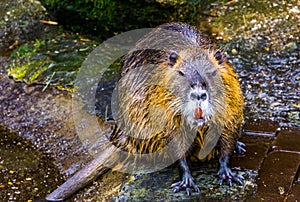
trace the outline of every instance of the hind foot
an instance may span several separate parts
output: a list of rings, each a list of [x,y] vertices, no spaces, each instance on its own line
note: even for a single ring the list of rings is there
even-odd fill
[[[227,167],[220,167],[220,168],[218,172],[218,174],[220,179],[219,184],[222,185],[224,181],[227,181],[230,186],[232,186],[232,181],[233,181],[239,184],[240,185],[244,184],[241,182],[245,179],[243,177],[233,172],[232,171],[229,167],[225,166]]]
[[[182,176],[182,181],[177,182],[172,184],[170,187],[172,189],[174,193],[178,192],[183,189],[185,189],[188,196],[189,195],[191,194],[191,188],[195,190],[194,191],[198,192],[200,191],[199,188],[194,181],[193,177],[189,173],[185,173],[183,177]]]
[[[227,165],[228,161],[228,156],[225,156],[223,159],[222,156],[219,160],[220,164],[220,167],[218,173],[220,180],[220,185],[222,185],[224,181],[227,181],[230,186],[232,186],[232,181],[236,182],[240,185],[242,185],[242,180],[245,179],[241,176],[233,172],[232,171]]]

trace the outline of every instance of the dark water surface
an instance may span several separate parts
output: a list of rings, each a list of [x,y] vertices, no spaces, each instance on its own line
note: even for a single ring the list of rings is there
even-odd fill
[[[0,126],[0,195],[1,201],[32,201],[43,198],[56,186],[63,182],[57,169],[49,158],[30,143],[24,140],[17,135]]]

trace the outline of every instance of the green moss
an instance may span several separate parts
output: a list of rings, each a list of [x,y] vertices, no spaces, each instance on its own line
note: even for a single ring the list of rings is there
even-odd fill
[[[41,60],[33,60],[25,63],[21,63],[17,65],[9,70],[9,75],[13,77],[15,80],[20,81],[24,81],[28,83],[31,83],[37,79],[38,79],[41,74],[47,69],[47,65],[49,61],[50,60],[45,60],[39,59]]]
[[[18,59],[16,58],[23,59],[30,58],[33,54],[37,52],[37,51],[41,46],[45,45],[45,41],[43,40],[35,39],[37,40],[21,45],[18,49],[14,50],[10,57],[12,59]]]
[[[61,37],[59,36],[54,39],[48,40],[29,42],[21,46],[11,54],[11,62],[9,66],[8,75],[18,81],[23,81],[27,83],[40,83],[48,86],[49,84],[57,86],[61,89],[72,90],[74,81],[83,61],[98,43],[99,42],[87,41],[89,42],[81,41],[79,37],[67,36]]]

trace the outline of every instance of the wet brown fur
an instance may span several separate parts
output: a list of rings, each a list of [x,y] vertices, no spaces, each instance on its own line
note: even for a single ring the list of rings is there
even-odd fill
[[[243,119],[243,100],[240,86],[232,67],[226,60],[223,53],[216,47],[200,32],[195,28],[185,24],[177,23],[172,23],[164,25],[152,32],[138,43],[135,49],[128,53],[124,60],[124,64],[120,80],[118,84],[118,110],[115,122],[106,122],[115,132],[106,136],[111,143],[103,144],[102,150],[96,158],[53,192],[47,196],[47,200],[54,201],[59,201],[69,196],[96,177],[107,171],[107,163],[111,162],[115,170],[121,170],[129,164],[135,164],[135,160],[127,162],[127,157],[118,156],[117,148],[132,154],[145,154],[163,150],[172,140],[173,148],[170,153],[159,152],[166,158],[173,156],[175,160],[181,160],[180,166],[184,169],[183,182],[188,181],[187,184],[176,183],[171,186],[175,192],[186,187],[189,193],[189,186],[199,191],[191,175],[185,159],[187,155],[200,159],[209,159],[216,153],[215,149],[207,151],[211,153],[201,153],[206,147],[207,137],[211,136],[209,141],[218,141],[221,154],[219,175],[222,180],[224,173],[230,180],[235,178],[240,181],[230,170],[227,166],[228,159],[232,152],[240,135],[240,130]],[[214,114],[205,126],[194,129],[187,127],[181,127],[187,123],[184,114],[183,104],[186,100],[185,88],[189,88],[189,72],[185,72],[186,67],[193,69],[192,64],[198,64],[204,68],[199,70],[208,83],[208,87],[212,97],[211,104],[213,106]],[[189,144],[186,142],[193,142],[191,150]],[[162,33],[161,30],[168,30]],[[200,57],[202,61],[198,62]],[[219,135],[214,136],[217,132]]]
[[[144,88],[143,84],[136,87],[140,90],[131,92],[127,91],[120,96],[120,110],[122,113],[122,119],[125,119],[124,125],[137,125],[132,128],[124,127],[119,127],[120,131],[110,138],[117,146],[134,153],[146,153],[158,151],[166,146],[171,139],[178,134],[178,129],[183,118],[181,112],[175,108],[181,99],[168,90],[174,88],[180,83],[175,80],[180,78],[174,75],[174,68],[180,70],[180,65],[170,64],[169,58],[170,52],[162,50],[155,50],[149,49],[139,50],[140,47],[145,45],[144,41],[141,41],[137,49],[132,51],[125,57],[124,64],[122,71],[122,77],[127,76],[129,72],[142,65],[153,64],[157,66],[157,75],[152,76],[158,81],[157,85],[151,85]],[[221,155],[230,155],[235,147],[236,142],[240,135],[240,129],[243,118],[243,98],[241,92],[239,83],[232,67],[226,60],[223,53],[216,47],[200,32],[193,27],[181,23],[173,24],[162,25],[161,29],[167,29],[178,32],[191,44],[185,47],[199,48],[208,52],[209,59],[215,65],[221,76],[223,85],[225,89],[225,104],[216,114],[212,121],[220,127],[222,131],[220,139]],[[204,139],[208,126],[202,128],[198,128],[198,132],[191,155],[197,157],[199,151],[204,143]],[[164,123],[159,126],[153,115],[162,111],[167,111],[166,119]],[[172,43],[178,53],[181,51],[181,42],[173,41]],[[125,88],[128,83],[124,82],[119,82],[119,88]],[[217,152],[213,150],[207,157],[209,159]],[[145,41],[151,40],[151,36],[146,36]],[[128,79],[134,80],[134,73]],[[141,134],[147,136],[139,139]],[[180,63],[180,57],[175,63]],[[144,128],[150,129],[147,133]],[[160,43],[159,40],[154,43]]]

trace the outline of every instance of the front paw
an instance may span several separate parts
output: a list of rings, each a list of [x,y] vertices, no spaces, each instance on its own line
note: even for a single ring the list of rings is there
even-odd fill
[[[247,153],[246,152],[246,146],[243,142],[237,141],[235,151],[234,149],[234,153],[243,154]]]
[[[183,189],[185,189],[187,193],[187,195],[190,195],[191,193],[191,188],[192,188],[197,192],[201,191],[199,189],[199,188],[194,181],[193,177],[191,175],[187,175],[182,178],[182,181],[177,182],[172,184],[170,187],[173,191],[175,193]]]
[[[232,171],[229,167],[225,166],[221,166],[218,172],[218,173],[220,180],[220,185],[222,185],[224,181],[227,181],[230,186],[232,186],[232,181],[233,181],[239,184],[240,185],[244,184],[241,182],[245,179],[243,177],[233,172]]]

